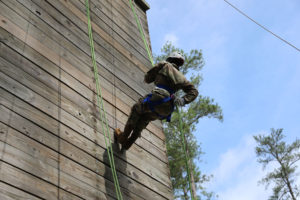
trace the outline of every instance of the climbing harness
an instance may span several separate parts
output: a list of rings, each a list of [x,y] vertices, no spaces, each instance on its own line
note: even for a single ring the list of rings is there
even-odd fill
[[[103,103],[102,90],[100,85],[98,73],[98,69],[96,63],[94,45],[92,31],[90,15],[89,0],[85,0],[88,23],[88,28],[89,38],[91,53],[92,60],[94,72],[94,77],[96,81],[97,101],[98,106],[101,120],[102,130],[104,134],[104,136],[107,152],[108,150],[108,156],[111,169],[113,177],[113,180],[116,192],[117,198],[119,200],[123,200],[116,171],[115,166],[113,154],[113,152],[111,140],[110,133],[106,116],[106,112]],[[106,131],[105,129],[104,127],[106,127]],[[108,140],[107,142],[107,138],[108,136]]]
[[[153,94],[151,93],[147,95],[147,96],[143,101],[143,103],[147,103],[147,104],[152,112],[159,116],[161,120],[165,119],[169,122],[170,122],[172,113],[173,113],[174,109],[174,105],[173,101],[174,97],[174,90],[164,85],[157,84],[156,87],[167,90],[170,94],[170,96],[169,96],[157,101],[151,101],[151,99]],[[170,101],[171,101],[172,106],[171,113],[167,116],[160,115],[160,114],[155,111],[155,107],[159,105],[163,104]]]
[[[188,176],[190,193],[191,195],[191,199],[194,200],[194,197],[193,192],[191,186],[191,181],[190,174],[189,163],[190,159],[187,153],[186,143],[185,140],[185,136],[183,132],[183,128],[181,114],[181,108],[180,110],[177,106],[177,110],[179,119],[179,126],[182,139],[183,146],[185,154],[186,167]],[[144,31],[143,33],[142,27],[136,13],[132,0],[129,0],[130,6],[134,15],[137,25],[139,29],[140,34],[144,42],[145,47],[147,51],[149,59],[152,65],[153,67],[154,65],[153,59],[150,52],[149,47],[145,38]],[[148,98],[151,94],[150,94],[146,97]],[[150,108],[151,110],[151,107]]]

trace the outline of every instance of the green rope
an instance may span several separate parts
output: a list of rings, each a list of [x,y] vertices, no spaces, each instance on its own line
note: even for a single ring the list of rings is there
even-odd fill
[[[191,195],[191,199],[194,200],[193,191],[192,192],[191,181],[190,172],[189,163],[190,159],[188,153],[187,155],[187,150],[185,136],[183,132],[183,125],[181,115],[182,109],[180,109],[180,111],[178,107],[176,107],[177,109],[179,121],[179,125],[181,136],[182,143],[185,155],[185,162],[187,170],[189,185],[190,193]]]
[[[154,65],[153,59],[147,42],[148,41],[146,41],[144,33],[141,25],[137,15],[135,9],[133,5],[132,0],[129,0],[130,6],[133,12],[137,25],[139,29],[140,34],[142,38],[146,49],[148,54],[149,59],[152,65],[153,67]]]
[[[185,137],[183,131],[181,115],[181,108],[179,111],[178,107],[176,107],[177,109],[179,120],[179,126],[182,139],[182,142],[185,154],[186,167],[188,176],[189,186],[190,191],[191,195],[191,199],[194,200],[193,192],[191,186],[191,181],[189,165],[189,155],[187,154],[185,141]],[[141,25],[135,10],[133,5],[132,0],[129,0],[130,6],[134,15],[139,31],[144,42],[145,47],[147,51],[149,59],[152,65],[153,67],[154,65],[154,64],[152,56],[150,51],[149,46],[145,38],[145,36]]]
[[[115,166],[113,154],[113,151],[111,143],[111,139],[107,120],[106,115],[106,113],[103,102],[102,91],[100,84],[98,73],[98,69],[96,63],[94,45],[93,39],[91,22],[90,15],[89,0],[86,0],[85,3],[86,3],[86,7],[88,22],[88,29],[90,46],[91,50],[91,54],[94,71],[94,77],[96,81],[97,98],[97,102],[99,109],[100,116],[101,120],[102,130],[103,131],[105,140],[106,148],[108,152],[108,156],[110,164],[113,177],[113,180],[116,192],[117,198],[119,200],[123,200],[116,171]],[[107,136],[109,139],[109,141],[107,141]],[[105,129],[106,126],[106,131]]]

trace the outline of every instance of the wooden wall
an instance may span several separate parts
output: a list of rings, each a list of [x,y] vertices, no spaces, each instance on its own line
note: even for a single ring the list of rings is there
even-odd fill
[[[86,16],[84,0],[0,0],[0,154],[1,158],[0,169],[0,199],[102,199],[116,199],[113,182],[96,104],[95,86],[92,69]],[[141,38],[127,0],[90,0],[91,14],[97,62],[111,134],[116,127],[124,128],[131,106],[142,96],[149,92],[152,86],[143,84],[143,75],[151,66]],[[130,150],[123,154],[119,152],[116,144],[114,144],[116,167],[121,189],[124,199],[173,199],[164,136],[161,123],[157,121],[150,124]],[[146,12],[137,6],[137,10],[148,40],[150,42]]]

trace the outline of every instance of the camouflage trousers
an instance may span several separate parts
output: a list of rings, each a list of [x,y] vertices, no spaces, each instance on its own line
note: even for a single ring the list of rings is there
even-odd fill
[[[123,146],[125,149],[129,149],[132,145],[137,139],[137,138],[141,136],[141,132],[145,129],[150,122],[159,118],[157,114],[153,113],[149,108],[147,104],[143,103],[144,98],[141,98],[137,103],[133,105],[132,109],[124,129],[124,131],[122,134],[122,138],[124,138],[124,141]]]
[[[155,113],[150,110],[148,103],[144,103],[144,100],[147,96],[146,97],[139,99],[139,101],[135,104],[133,106],[127,122],[125,126],[124,131],[121,136],[123,141],[122,144],[125,149],[129,149],[131,146],[141,134],[142,130],[145,129],[150,122],[156,120],[161,118],[157,115],[167,116],[172,112],[173,108],[173,103],[169,102],[168,102],[155,106]],[[154,89],[153,91],[152,89],[152,94],[151,101],[157,101],[167,97],[170,95],[167,91],[164,91],[160,89]]]

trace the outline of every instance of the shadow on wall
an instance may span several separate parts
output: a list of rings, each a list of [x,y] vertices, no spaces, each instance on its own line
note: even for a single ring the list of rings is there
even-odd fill
[[[130,194],[130,190],[128,182],[130,178],[125,175],[126,173],[127,164],[126,151],[122,152],[115,140],[114,139],[114,143],[112,143],[113,147],[113,151],[115,152],[114,156],[115,166],[120,187],[123,199],[126,200],[131,200],[133,199]],[[105,170],[104,179],[105,177],[105,183],[106,193],[107,199],[111,199],[112,196],[115,199],[117,199],[115,185],[114,186],[112,171],[109,165],[106,165]],[[103,155],[103,160],[105,163],[109,163],[108,151],[106,149]],[[119,157],[116,156],[116,152],[117,153]],[[118,158],[122,156],[122,159]]]

